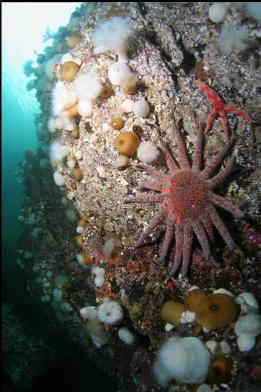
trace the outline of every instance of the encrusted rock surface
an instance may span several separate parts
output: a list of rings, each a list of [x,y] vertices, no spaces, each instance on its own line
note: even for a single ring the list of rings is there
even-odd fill
[[[98,366],[106,370],[118,383],[121,392],[161,390],[151,374],[151,366],[156,350],[168,336],[193,336],[195,332],[192,324],[180,325],[170,332],[166,332],[159,314],[161,306],[168,300],[174,298],[182,302],[190,287],[196,285],[205,290],[224,288],[236,295],[248,290],[260,300],[260,126],[228,114],[229,127],[237,129],[238,139],[234,152],[239,169],[220,193],[244,210],[245,218],[235,222],[227,213],[222,216],[237,245],[236,250],[229,252],[216,232],[215,254],[223,267],[217,268],[205,259],[197,241],[193,242],[193,258],[187,278],[169,276],[171,263],[160,264],[158,259],[163,230],[157,229],[147,245],[134,250],[132,244],[154,215],[158,207],[125,205],[123,201],[126,194],[140,194],[139,186],[146,175],[135,167],[139,160],[133,155],[129,166],[121,170],[115,164],[117,153],[114,143],[117,136],[126,131],[134,131],[144,140],[149,140],[157,145],[161,137],[177,158],[177,151],[173,128],[174,123],[186,136],[188,150],[192,154],[198,123],[206,123],[211,107],[205,96],[192,85],[196,77],[212,86],[225,102],[245,110],[258,122],[261,108],[260,47],[239,52],[224,53],[217,42],[222,25],[211,23],[208,19],[209,3],[171,3],[167,2],[127,3],[85,3],[68,25],[68,31],[78,31],[83,39],[70,53],[83,61],[80,72],[91,71],[99,75],[104,83],[108,83],[107,69],[117,58],[113,52],[92,56],[92,33],[98,21],[115,16],[129,16],[135,28],[135,35],[128,41],[129,67],[139,78],[138,91],[131,99],[145,98],[150,105],[150,114],[145,118],[136,117],[133,113],[123,114],[119,111],[120,104],[127,98],[120,87],[113,86],[114,94],[109,99],[96,99],[92,116],[79,118],[80,139],[73,139],[66,129],[46,137],[48,120],[50,116],[50,88],[38,94],[44,116],[37,121],[42,146],[35,156],[28,155],[23,168],[23,176],[28,195],[23,212],[25,217],[34,211],[40,219],[33,226],[38,229],[37,237],[30,236],[33,227],[26,224],[23,249],[32,253],[32,258],[20,262],[22,267],[33,275],[28,288],[41,297],[46,307],[50,306],[73,340],[85,350],[87,356],[95,360]],[[98,349],[91,341],[85,320],[80,317],[79,311],[83,306],[100,304],[107,297],[111,297],[124,307],[125,317],[121,326],[126,326],[137,334],[136,346],[124,346],[117,336],[118,327],[105,327],[111,335],[108,344]],[[260,384],[260,365],[257,360],[259,341],[250,353],[239,353],[233,328],[229,327],[207,333],[200,332],[199,339],[206,341],[212,338],[229,342],[234,363],[233,374],[229,383],[221,386],[213,386],[213,391],[248,391]],[[57,138],[70,149],[70,153],[78,156],[78,164],[83,173],[82,181],[73,181],[66,160],[56,169],[65,176],[66,185],[61,190],[54,184],[50,168],[38,168],[40,158],[45,157],[49,137]],[[75,244],[77,220],[84,219],[83,248],[94,264],[105,268],[105,281],[101,288],[95,287],[91,267],[83,269],[77,264],[76,255],[79,251]],[[209,161],[224,146],[224,135],[220,119],[216,119],[206,138],[205,161]],[[254,19],[245,17],[244,12],[231,8],[223,24],[244,24],[249,32],[260,41],[260,26]],[[56,276],[64,276],[68,280],[62,287],[62,300],[57,303],[54,292],[57,286]],[[124,128],[119,131],[110,126],[111,118],[120,115],[124,121]],[[174,380],[168,391],[197,391],[188,385],[176,385]],[[139,318],[131,317],[131,310],[136,303],[142,311]],[[162,158],[154,166],[164,171],[166,167]],[[106,244],[112,240],[114,248],[106,255]],[[55,77],[59,77],[58,66]],[[26,171],[30,163],[31,171]]]

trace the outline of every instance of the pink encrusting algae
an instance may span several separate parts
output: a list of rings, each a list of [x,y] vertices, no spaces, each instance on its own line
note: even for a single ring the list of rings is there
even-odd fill
[[[220,217],[215,207],[219,207],[228,211],[236,217],[243,217],[243,212],[225,198],[215,194],[213,190],[227,179],[234,169],[235,158],[231,158],[222,171],[215,175],[218,167],[224,159],[226,154],[236,140],[235,134],[230,139],[211,161],[201,171],[204,137],[202,128],[199,128],[192,165],[190,163],[188,158],[185,144],[179,129],[175,128],[178,151],[179,167],[162,141],[160,144],[169,172],[165,174],[152,166],[143,164],[137,166],[152,176],[154,180],[148,180],[143,183],[143,187],[161,193],[144,196],[134,196],[130,195],[125,198],[125,202],[134,203],[143,203],[160,204],[160,210],[153,218],[148,226],[133,246],[139,247],[144,241],[162,221],[166,220],[166,231],[160,256],[161,262],[165,259],[170,248],[173,237],[175,234],[175,252],[172,270],[172,276],[176,273],[182,261],[182,274],[186,276],[191,254],[193,236],[194,232],[206,257],[216,264],[210,249],[210,241],[213,241],[213,225],[217,229],[230,249],[234,248],[235,244],[229,232]]]

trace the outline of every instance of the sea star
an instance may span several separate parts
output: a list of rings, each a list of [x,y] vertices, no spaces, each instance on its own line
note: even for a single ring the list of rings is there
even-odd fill
[[[230,139],[211,161],[201,171],[204,138],[203,131],[200,126],[198,133],[193,159],[192,167],[188,158],[185,144],[180,131],[175,127],[175,132],[178,148],[178,154],[179,166],[173,158],[164,143],[160,140],[160,147],[163,153],[169,172],[164,173],[150,165],[140,164],[139,167],[152,176],[154,180],[148,180],[141,186],[151,190],[160,192],[159,194],[135,196],[129,195],[125,198],[125,202],[160,204],[160,210],[153,218],[148,226],[134,245],[135,248],[140,246],[143,242],[164,219],[166,220],[166,231],[159,260],[164,261],[170,248],[173,236],[175,232],[175,255],[171,274],[174,275],[179,268],[182,260],[182,275],[187,274],[194,232],[206,257],[211,259],[212,263],[217,264],[212,256],[208,240],[213,240],[213,225],[216,227],[228,246],[232,250],[235,245],[231,236],[217,212],[215,205],[228,211],[236,217],[242,217],[244,213],[229,201],[213,192],[215,188],[225,180],[233,171],[235,160],[233,156],[224,169],[214,176],[216,170],[223,160],[228,151],[237,140],[234,134]]]
[[[225,135],[226,140],[229,141],[229,134],[227,121],[226,112],[229,112],[241,116],[250,121],[255,122],[245,111],[238,109],[224,103],[217,93],[205,83],[199,80],[194,80],[194,84],[199,90],[205,94],[210,102],[214,108],[210,113],[206,127],[204,131],[205,135],[209,131],[215,118],[217,114],[219,114],[223,127]]]

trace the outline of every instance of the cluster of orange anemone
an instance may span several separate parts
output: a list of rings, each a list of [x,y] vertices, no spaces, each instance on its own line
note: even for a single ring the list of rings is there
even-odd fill
[[[162,306],[160,314],[162,319],[166,322],[176,326],[179,323],[183,312],[187,311],[195,313],[196,323],[208,330],[211,331],[228,326],[236,319],[238,312],[238,306],[231,297],[225,294],[217,293],[207,295],[203,290],[195,289],[188,294],[184,299],[184,304],[173,300],[167,302]]]
[[[167,323],[174,325],[174,326],[179,324],[183,312],[187,311],[195,313],[194,335],[198,336],[202,328],[208,331],[212,331],[229,326],[236,320],[238,313],[238,306],[231,297],[225,294],[218,293],[208,294],[202,290],[198,289],[195,289],[188,294],[184,299],[184,303],[173,300],[167,301],[162,307],[160,311],[160,317]],[[217,355],[212,361],[209,369],[208,380],[211,384],[218,384],[228,382],[230,381],[233,364],[232,359],[223,355]]]

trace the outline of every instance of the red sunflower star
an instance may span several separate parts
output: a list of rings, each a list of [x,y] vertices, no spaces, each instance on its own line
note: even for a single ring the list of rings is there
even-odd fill
[[[210,102],[214,106],[209,116],[206,127],[204,131],[205,135],[209,131],[217,114],[219,114],[223,127],[226,141],[229,141],[230,137],[229,136],[228,126],[226,113],[229,112],[243,117],[249,121],[256,123],[244,110],[237,109],[232,106],[225,104],[216,92],[205,83],[199,80],[194,80],[194,84],[199,90],[205,94]]]
[[[140,195],[129,195],[124,198],[125,203],[154,204],[160,207],[158,211],[133,246],[136,248],[143,244],[153,231],[164,221],[166,226],[164,239],[160,254],[160,261],[165,260],[169,251],[172,247],[172,241],[175,236],[175,247],[171,274],[175,275],[182,263],[182,275],[186,276],[192,250],[193,232],[196,236],[206,257],[217,265],[211,252],[211,244],[214,240],[213,227],[216,227],[231,251],[236,245],[218,213],[216,207],[226,210],[238,218],[243,218],[243,212],[227,199],[215,193],[214,189],[224,182],[234,171],[235,158],[233,156],[222,171],[217,172],[220,165],[224,160],[226,155],[236,141],[236,135],[232,135],[229,141],[219,151],[215,157],[202,168],[203,164],[204,140],[203,129],[199,127],[192,165],[189,160],[185,143],[179,129],[174,127],[178,149],[178,161],[174,160],[164,143],[160,141],[160,146],[168,168],[168,173],[162,172],[151,165],[139,164],[138,167],[148,173],[153,178],[145,180],[142,187],[159,193]]]

